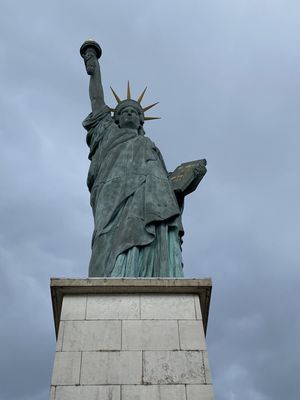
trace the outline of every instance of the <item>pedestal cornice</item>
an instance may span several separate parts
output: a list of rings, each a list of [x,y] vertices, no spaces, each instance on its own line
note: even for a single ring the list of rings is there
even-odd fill
[[[208,320],[210,300],[212,287],[212,283],[210,278],[201,279],[171,278],[92,278],[84,279],[62,278],[51,278],[50,284],[56,335],[58,334],[59,324],[63,299],[64,295],[77,295],[100,294],[144,294],[148,293],[169,294],[197,294],[200,299],[204,330],[206,334]]]

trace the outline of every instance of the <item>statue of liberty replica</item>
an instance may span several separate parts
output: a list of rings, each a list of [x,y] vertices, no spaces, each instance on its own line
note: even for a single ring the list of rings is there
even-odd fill
[[[158,103],[143,108],[142,103],[146,88],[136,100],[132,100],[129,82],[128,83],[126,100],[123,100],[112,90],[118,105],[113,109],[107,106],[104,99],[99,62],[102,52],[98,43],[89,39],[79,48],[84,61],[87,73],[90,77],[89,90],[92,111],[82,123],[87,132],[87,143],[90,149],[89,158],[91,162],[88,174],[87,183],[90,193],[90,201],[94,218],[94,230],[92,240],[92,253],[89,268],[89,277],[183,277],[183,267],[181,249],[183,230],[181,218],[185,196],[195,190],[206,171],[206,160],[199,160],[182,164],[173,173],[169,173],[159,150],[151,140],[145,136],[144,122],[156,118],[145,116],[145,112]]]
[[[87,132],[90,164],[87,181],[94,218],[94,230],[92,240],[92,253],[89,268],[89,278],[52,278],[50,285],[55,328],[57,340],[49,400],[85,400],[89,399],[116,400],[148,399],[157,400],[214,400],[205,336],[207,327],[212,284],[211,278],[193,279],[183,278],[183,267],[181,250],[183,230],[181,219],[185,197],[196,189],[206,171],[206,160],[198,160],[182,163],[172,172],[168,172],[161,153],[152,141],[145,136],[144,122],[155,117],[144,116],[146,112],[157,103],[147,106],[142,105],[145,90],[133,101],[128,83],[126,99],[122,99],[113,91],[117,103],[114,109],[105,104],[99,62],[102,52],[98,43],[92,40],[84,41],[80,49],[90,81],[89,90],[92,111],[82,123]]]

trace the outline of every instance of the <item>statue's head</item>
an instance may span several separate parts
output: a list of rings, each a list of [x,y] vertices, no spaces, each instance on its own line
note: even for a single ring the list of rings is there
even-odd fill
[[[139,97],[137,101],[131,99],[131,95],[129,82],[128,81],[127,94],[127,100],[121,100],[111,87],[111,89],[118,103],[115,109],[110,109],[114,113],[113,117],[116,124],[123,128],[127,127],[135,129],[142,128],[145,120],[159,119],[156,117],[145,117],[144,112],[159,103],[153,104],[144,108],[140,105],[146,89],[146,87]]]
[[[142,108],[138,102],[134,100],[130,99],[131,100],[125,100],[120,102],[117,106],[114,112],[114,119],[116,124],[123,128],[128,127],[137,129],[142,126],[143,126],[144,122],[144,112]]]

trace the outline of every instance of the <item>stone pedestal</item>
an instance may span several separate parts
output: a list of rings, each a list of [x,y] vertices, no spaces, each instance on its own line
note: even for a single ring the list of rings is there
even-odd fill
[[[212,282],[208,279],[110,279],[92,278],[94,279],[51,279],[51,290],[57,342],[51,387],[50,400],[213,400],[213,394],[205,339]]]

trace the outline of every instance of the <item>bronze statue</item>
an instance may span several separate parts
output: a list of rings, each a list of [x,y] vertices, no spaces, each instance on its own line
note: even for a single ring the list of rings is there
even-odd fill
[[[141,104],[146,88],[136,101],[131,98],[130,87],[128,82],[127,98],[122,101],[113,90],[117,103],[116,109],[111,109],[105,104],[98,59],[101,57],[102,51],[98,43],[89,39],[82,45],[80,51],[85,63],[87,73],[90,77],[89,91],[92,111],[82,124],[87,131],[87,143],[90,149],[89,158],[91,162],[87,182],[91,195],[90,199],[94,218],[94,231],[92,241],[92,253],[89,269],[89,277],[183,277],[181,249],[183,230],[181,219],[184,196],[194,190],[206,172],[204,160],[183,164],[175,170],[173,174],[168,173],[161,152],[150,139],[146,137],[143,127],[144,121],[155,117],[145,117],[144,113],[156,104],[143,108]]]

